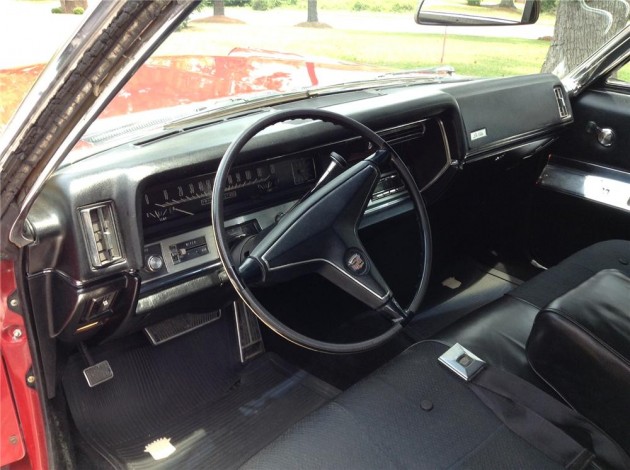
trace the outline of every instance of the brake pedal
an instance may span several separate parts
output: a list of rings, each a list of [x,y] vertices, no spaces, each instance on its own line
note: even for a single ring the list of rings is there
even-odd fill
[[[257,318],[246,306],[243,302],[238,301],[234,303],[234,307],[240,356],[241,362],[244,363],[253,358],[263,353],[265,350]]]
[[[83,371],[84,376],[90,388],[92,388],[100,384],[110,380],[114,377],[113,371],[108,361],[105,360],[95,364],[84,343],[79,343],[79,350],[84,360],[89,365]]]

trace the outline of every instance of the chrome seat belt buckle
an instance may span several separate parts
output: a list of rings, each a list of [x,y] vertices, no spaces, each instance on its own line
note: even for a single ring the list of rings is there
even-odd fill
[[[439,361],[458,376],[468,382],[472,380],[476,374],[480,372],[485,367],[486,363],[481,359],[458,343],[456,343],[438,358]]]

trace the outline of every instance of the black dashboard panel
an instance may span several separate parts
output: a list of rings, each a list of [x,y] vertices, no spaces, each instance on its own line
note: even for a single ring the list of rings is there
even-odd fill
[[[90,305],[86,292],[100,292],[99,285],[133,286],[132,298],[126,286],[102,294],[126,300],[117,317],[122,323],[104,329],[122,334],[145,322],[144,315],[176,300],[224,282],[211,236],[209,207],[214,172],[228,145],[247,127],[274,109],[263,109],[255,113],[139,141],[116,146],[61,168],[47,183],[27,219],[38,242],[30,247],[28,272],[32,280],[63,278],[65,289],[48,291],[51,298],[37,300],[55,306],[55,324],[80,329],[79,340],[93,333],[79,319],[93,319],[77,306]],[[463,161],[471,156],[486,155],[527,144],[537,148],[537,139],[553,137],[558,128],[571,122],[559,116],[556,89],[562,85],[555,77],[546,75],[442,85],[438,84],[388,88],[318,97],[277,107],[322,107],[352,117],[380,133],[406,163],[429,203],[444,192],[455,175],[464,169]],[[239,165],[232,170],[226,196],[226,225],[236,237],[269,227],[313,186],[329,162],[330,152],[337,152],[352,164],[373,152],[369,145],[338,126],[312,121],[293,121],[271,127],[252,140],[243,151]],[[379,183],[364,217],[364,224],[378,223],[412,208],[396,174],[387,172]],[[116,259],[97,266],[86,242],[95,228],[85,225],[85,209],[94,207],[112,214],[108,236],[120,242]],[[119,277],[140,279],[140,285],[112,282]],[[471,137],[471,131],[486,129],[486,139]],[[78,332],[55,330],[61,337],[68,339]],[[109,323],[105,312],[95,323],[96,327]],[[75,306],[65,313],[60,305]]]
[[[557,77],[551,73],[532,76],[485,80],[469,84],[453,86],[449,91],[456,97],[462,115],[467,145],[467,158],[475,157],[498,149],[502,151],[505,147],[525,142],[538,136],[546,134],[573,120],[568,96]]]

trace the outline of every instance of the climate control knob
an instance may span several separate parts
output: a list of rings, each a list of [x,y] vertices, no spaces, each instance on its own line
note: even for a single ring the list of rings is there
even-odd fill
[[[147,259],[146,265],[148,270],[151,272],[156,272],[160,271],[163,267],[164,265],[164,261],[162,257],[158,255],[150,255]]]

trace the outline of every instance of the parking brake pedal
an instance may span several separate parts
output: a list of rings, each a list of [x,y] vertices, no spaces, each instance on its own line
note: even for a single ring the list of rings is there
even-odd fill
[[[114,376],[112,368],[107,360],[102,361],[95,364],[84,343],[79,343],[79,350],[84,360],[89,365],[82,371],[90,388],[92,388],[113,378]]]
[[[254,314],[247,308],[243,302],[237,301],[234,304],[239,349],[241,362],[244,363],[253,358],[263,353],[265,349],[263,343],[258,321]]]
[[[171,318],[164,320],[161,322],[144,328],[144,332],[154,346],[158,345],[202,327],[217,320],[221,317],[221,310],[202,313],[187,313]]]

